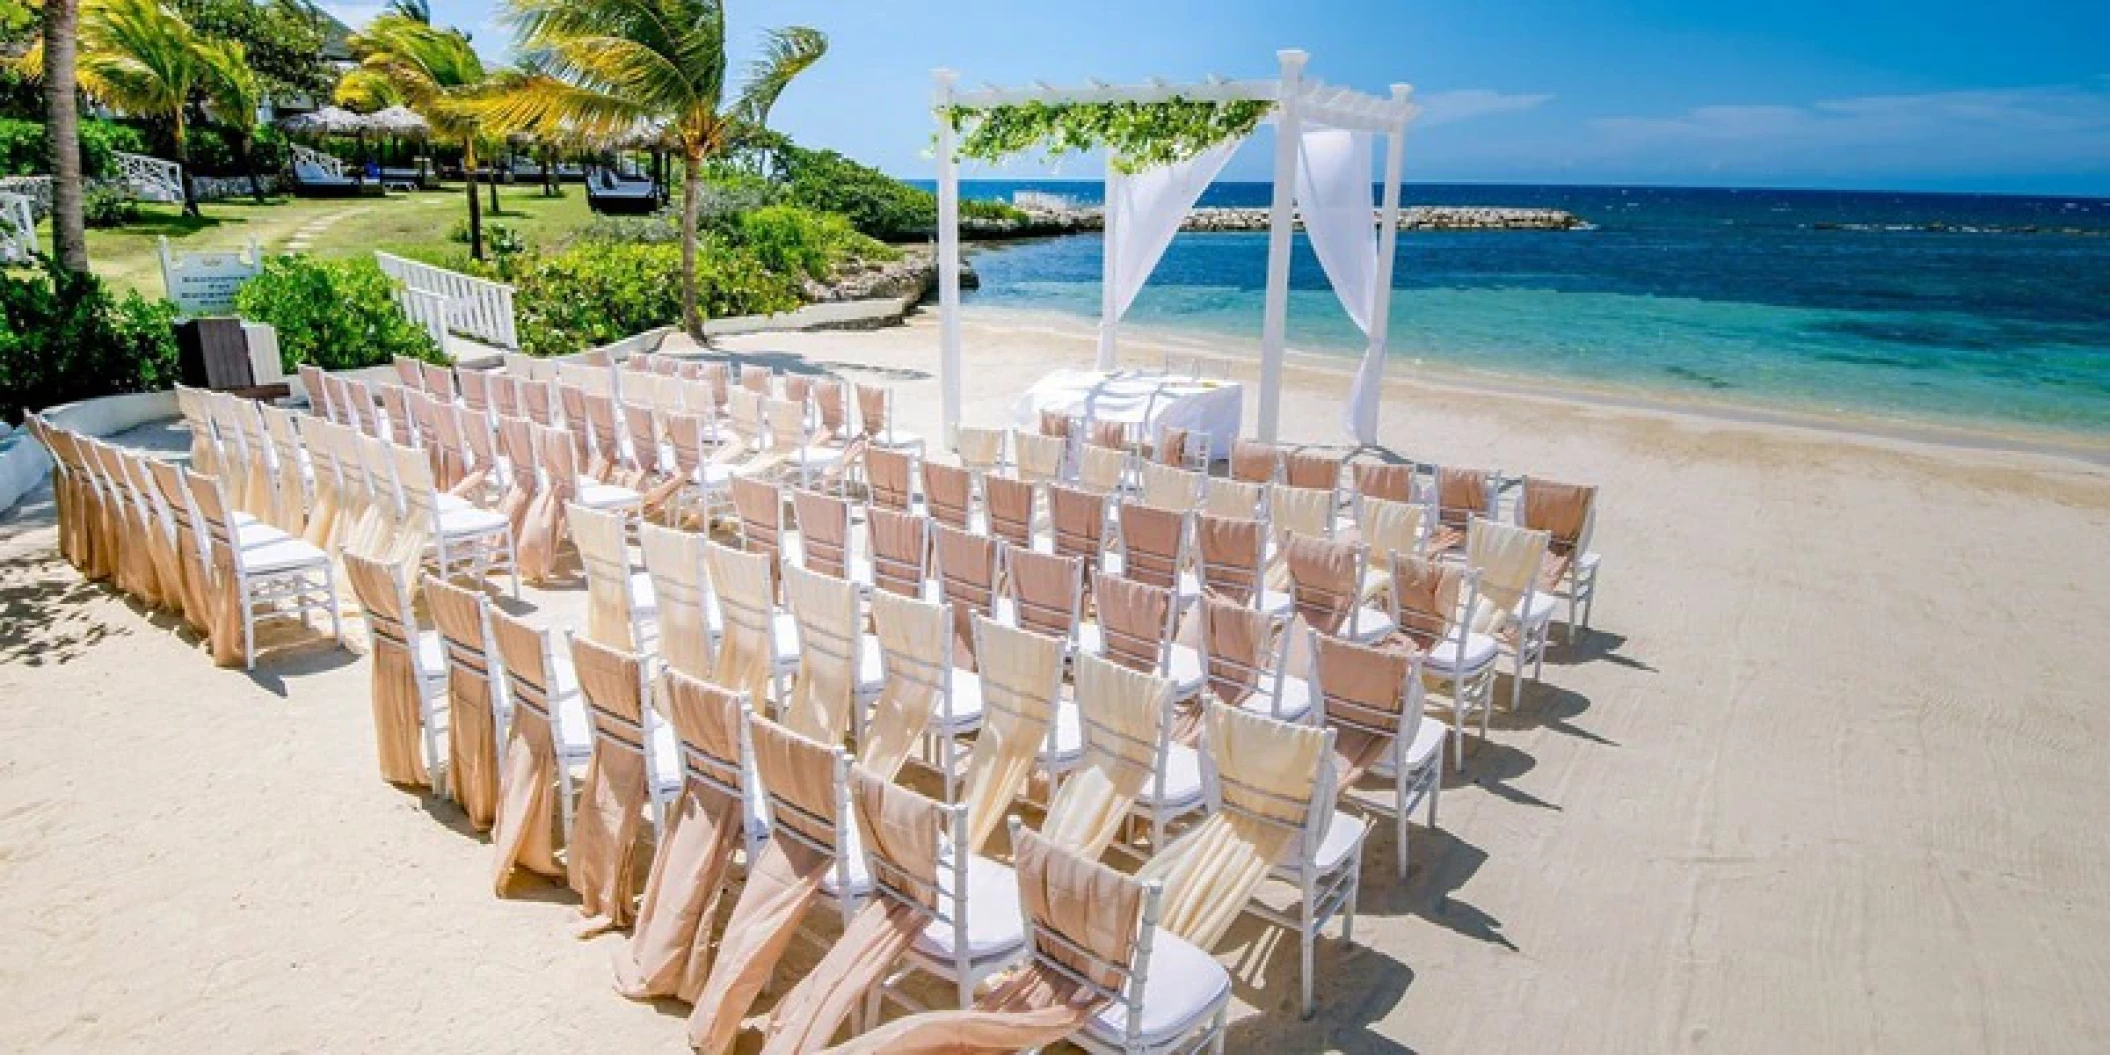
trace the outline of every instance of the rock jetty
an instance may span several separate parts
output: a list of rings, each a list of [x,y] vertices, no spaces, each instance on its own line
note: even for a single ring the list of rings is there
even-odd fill
[[[1481,206],[1411,206],[1400,209],[1400,229],[1411,231],[1587,230],[1593,225],[1577,215],[1560,209]],[[1023,220],[962,219],[962,234],[969,239],[994,239],[1047,237],[1103,230],[1105,221],[1103,208],[1095,206],[1064,208],[1025,208]],[[1264,207],[1206,207],[1194,209],[1182,222],[1183,232],[1260,232],[1268,229],[1270,211]],[[1373,209],[1373,224],[1379,221],[1378,211]]]

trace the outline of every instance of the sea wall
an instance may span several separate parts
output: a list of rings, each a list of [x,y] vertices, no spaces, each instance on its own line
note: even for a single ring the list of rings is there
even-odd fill
[[[1482,206],[1410,206],[1401,208],[1399,219],[1400,230],[1476,231],[1525,230],[1583,230],[1593,226],[1581,217],[1561,209]],[[1044,237],[1103,230],[1105,222],[1103,207],[1025,208],[1025,220],[1013,221],[983,219],[962,221],[961,229],[965,237],[990,239]],[[1269,210],[1265,207],[1205,207],[1192,210],[1183,220],[1181,230],[1191,232],[1257,232],[1269,229]],[[1373,209],[1373,224],[1381,220],[1380,211]]]

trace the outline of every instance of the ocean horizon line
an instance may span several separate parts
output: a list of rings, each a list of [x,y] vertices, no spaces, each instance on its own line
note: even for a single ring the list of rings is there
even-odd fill
[[[2088,192],[1898,187],[1894,186],[1765,184],[1708,184],[1638,181],[1628,182],[1410,179],[1404,179],[1401,187],[1484,188],[1682,191],[1741,193],[1892,195],[1933,197],[2065,200],[2110,203],[2110,187]],[[972,184],[1070,185],[1104,189],[1104,177],[962,175],[962,187]],[[1209,186],[1273,186],[1268,178],[1216,179]],[[928,190],[936,188],[934,177],[890,174],[904,183]],[[1373,179],[1373,188],[1381,183]]]

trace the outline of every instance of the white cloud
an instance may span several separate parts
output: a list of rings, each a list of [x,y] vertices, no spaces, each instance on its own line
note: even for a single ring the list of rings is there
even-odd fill
[[[365,24],[386,11],[388,7],[383,3],[338,2],[327,2],[317,5],[348,27],[354,30],[361,29]]]
[[[1418,95],[1415,100],[1423,112],[1417,123],[1431,126],[1532,109],[1551,101],[1555,97],[1550,94],[1527,94],[1507,93],[1491,89],[1463,89]]]
[[[1602,159],[1617,158],[1704,167],[1851,172],[1909,167],[1945,172],[2033,171],[2053,167],[2110,169],[2110,78],[2086,83],[1825,99],[1806,104],[1726,105],[1699,107],[1671,116],[1622,116],[1593,119],[1587,126],[1594,135],[1584,152]]]

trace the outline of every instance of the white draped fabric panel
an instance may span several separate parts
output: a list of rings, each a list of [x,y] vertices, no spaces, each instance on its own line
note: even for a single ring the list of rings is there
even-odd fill
[[[1372,188],[1374,135],[1368,132],[1314,126],[1304,131],[1300,140],[1295,201],[1316,256],[1347,313],[1367,337],[1371,335],[1379,297],[1378,239],[1373,218]],[[1375,439],[1383,345],[1373,339],[1360,365],[1344,415],[1344,425],[1359,442],[1370,443]]]
[[[1244,141],[1234,139],[1181,162],[1130,174],[1120,172],[1109,158],[1106,186],[1106,229],[1103,274],[1104,285],[1097,365],[1099,370],[1114,370],[1117,360],[1116,328],[1196,202]]]

